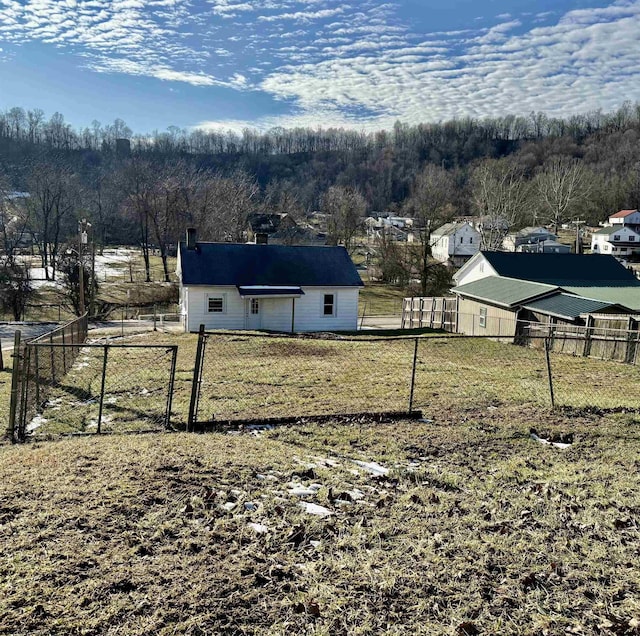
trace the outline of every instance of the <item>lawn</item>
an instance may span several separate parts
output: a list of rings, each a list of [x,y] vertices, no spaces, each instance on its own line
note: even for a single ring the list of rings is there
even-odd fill
[[[162,435],[76,438],[0,449],[0,530],[4,547],[0,556],[0,632],[6,634],[162,635],[187,634],[323,635],[490,634],[638,634],[640,546],[637,516],[640,509],[638,420],[628,415],[566,417],[558,413],[499,409],[429,422],[301,424],[255,434]],[[574,443],[564,449],[538,443],[528,433],[533,424],[541,434],[571,436]]]
[[[409,410],[415,338],[388,339],[364,335],[346,340],[257,336],[245,333],[211,334],[206,342],[197,421],[218,421],[402,411]],[[488,412],[517,409],[524,413],[551,406],[548,375],[544,352],[479,338],[448,337],[432,334],[419,338],[412,406],[430,419],[466,417],[467,412]],[[109,349],[105,389],[103,430],[117,432],[162,427],[170,366],[169,349]],[[636,390],[638,371],[635,366],[552,353],[551,358],[555,405],[575,409],[594,408],[610,410],[640,409],[640,398]],[[39,436],[96,431],[104,349],[84,347],[68,375],[47,393],[33,431]],[[197,338],[196,334],[169,334],[157,332],[115,339],[114,344],[178,345],[178,351],[171,423],[183,427],[189,411]]]
[[[359,316],[366,315],[366,316],[379,315],[401,315],[402,311],[402,300],[406,296],[406,292],[400,288],[379,283],[367,283],[361,288],[359,296]]]

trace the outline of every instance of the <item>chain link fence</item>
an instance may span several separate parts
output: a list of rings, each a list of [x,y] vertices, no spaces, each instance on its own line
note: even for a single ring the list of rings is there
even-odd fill
[[[256,420],[338,414],[371,413],[410,410],[411,388],[415,343],[413,339],[342,339],[241,334],[201,334],[199,338],[189,423],[217,421]]]
[[[40,382],[40,377],[51,378],[51,383],[65,376],[68,370],[72,368],[80,351],[80,347],[86,340],[88,327],[86,314],[29,341],[22,341],[20,331],[16,331],[14,338],[13,365],[8,428],[7,436],[14,441],[24,441],[30,423],[36,416],[41,399],[45,398],[48,387]],[[38,350],[38,345],[46,344],[50,349],[46,352]]]
[[[640,409],[640,397],[635,389],[639,374],[635,367],[614,362],[556,353],[557,339],[543,338],[533,347],[524,347],[494,338],[455,336],[408,338],[348,338],[289,337],[240,334],[200,333],[188,427],[193,428],[204,422],[230,422],[369,413],[409,413],[419,410],[431,417],[442,411],[459,411],[516,406],[523,408],[555,406]]]
[[[14,354],[14,361],[8,435],[14,441],[24,441],[27,437],[82,433],[98,433],[155,430],[169,427],[177,354],[177,345],[139,345],[86,342],[87,329],[86,316],[29,342],[21,343],[19,334]]]

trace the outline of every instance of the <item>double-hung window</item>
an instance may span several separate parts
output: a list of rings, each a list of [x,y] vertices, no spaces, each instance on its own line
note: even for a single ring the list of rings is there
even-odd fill
[[[483,328],[486,328],[487,313],[487,308],[485,307],[481,307],[479,311],[479,326]]]
[[[323,309],[323,316],[335,316],[336,305],[335,300],[335,294],[324,294]]]
[[[207,308],[209,313],[226,313],[225,295],[210,295],[207,299]]]

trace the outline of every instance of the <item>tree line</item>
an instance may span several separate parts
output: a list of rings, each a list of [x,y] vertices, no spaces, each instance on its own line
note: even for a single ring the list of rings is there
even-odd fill
[[[141,245],[148,273],[151,245],[159,249],[168,279],[168,246],[177,242],[187,226],[196,225],[203,240],[241,241],[251,212],[285,213],[301,219],[318,210],[325,213],[328,240],[352,248],[363,216],[385,212],[416,216],[421,242],[400,264],[397,247],[383,237],[376,248],[387,280],[405,281],[418,276],[424,293],[434,276],[429,260],[428,235],[437,225],[460,215],[483,216],[482,237],[485,248],[497,248],[506,231],[531,224],[558,225],[578,216],[593,225],[620,208],[640,208],[640,104],[625,103],[614,113],[593,112],[560,120],[536,112],[526,117],[508,116],[479,120],[469,118],[414,126],[398,123],[390,130],[371,133],[338,129],[275,129],[265,132],[210,132],[170,127],[167,131],[135,135],[121,119],[76,130],[58,112],[47,119],[43,111],[14,107],[0,113],[0,230],[6,262],[10,262],[19,237],[30,232],[35,239],[47,277],[55,277],[62,249],[76,233],[79,218],[89,218],[97,245],[132,244]],[[17,216],[13,191],[30,194],[20,202],[23,214]]]

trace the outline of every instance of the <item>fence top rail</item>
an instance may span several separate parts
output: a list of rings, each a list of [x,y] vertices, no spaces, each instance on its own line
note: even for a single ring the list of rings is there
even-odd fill
[[[145,349],[150,349],[177,350],[179,345],[147,344],[122,344],[100,343],[61,343],[39,342],[32,342],[25,343],[30,346],[49,348],[53,347],[58,348],[125,348],[130,349],[134,348]]]
[[[327,333],[307,333],[293,334],[284,332],[280,333],[266,332],[262,333],[239,331],[206,331],[202,334],[207,337],[226,336],[224,337],[247,338],[280,339],[298,340],[319,341],[353,342],[374,342],[398,340],[413,340],[418,337],[422,337],[418,334],[411,334],[395,336],[386,336],[382,335],[377,337],[367,336],[360,337],[356,336],[343,336],[339,334]],[[198,334],[198,331],[193,331],[192,334]]]
[[[202,334],[207,337],[214,337],[218,336],[240,338],[284,339],[295,340],[322,341],[349,342],[378,342],[402,340],[413,340],[418,339],[427,341],[436,340],[486,340],[526,338],[530,340],[546,340],[554,337],[549,335],[528,335],[524,336],[518,335],[478,335],[456,334],[443,332],[439,333],[418,334],[414,333],[401,336],[382,336],[376,337],[366,336],[362,337],[352,336],[342,336],[338,334],[314,334],[262,333],[238,331],[206,331]],[[586,337],[578,335],[565,338],[568,339],[584,341]],[[190,332],[196,335],[200,332]]]
[[[83,321],[86,321],[88,314],[87,313],[83,314],[83,315],[65,323],[56,328],[29,341],[31,343],[37,343],[37,342],[53,336],[61,332],[63,332],[70,326]]]

